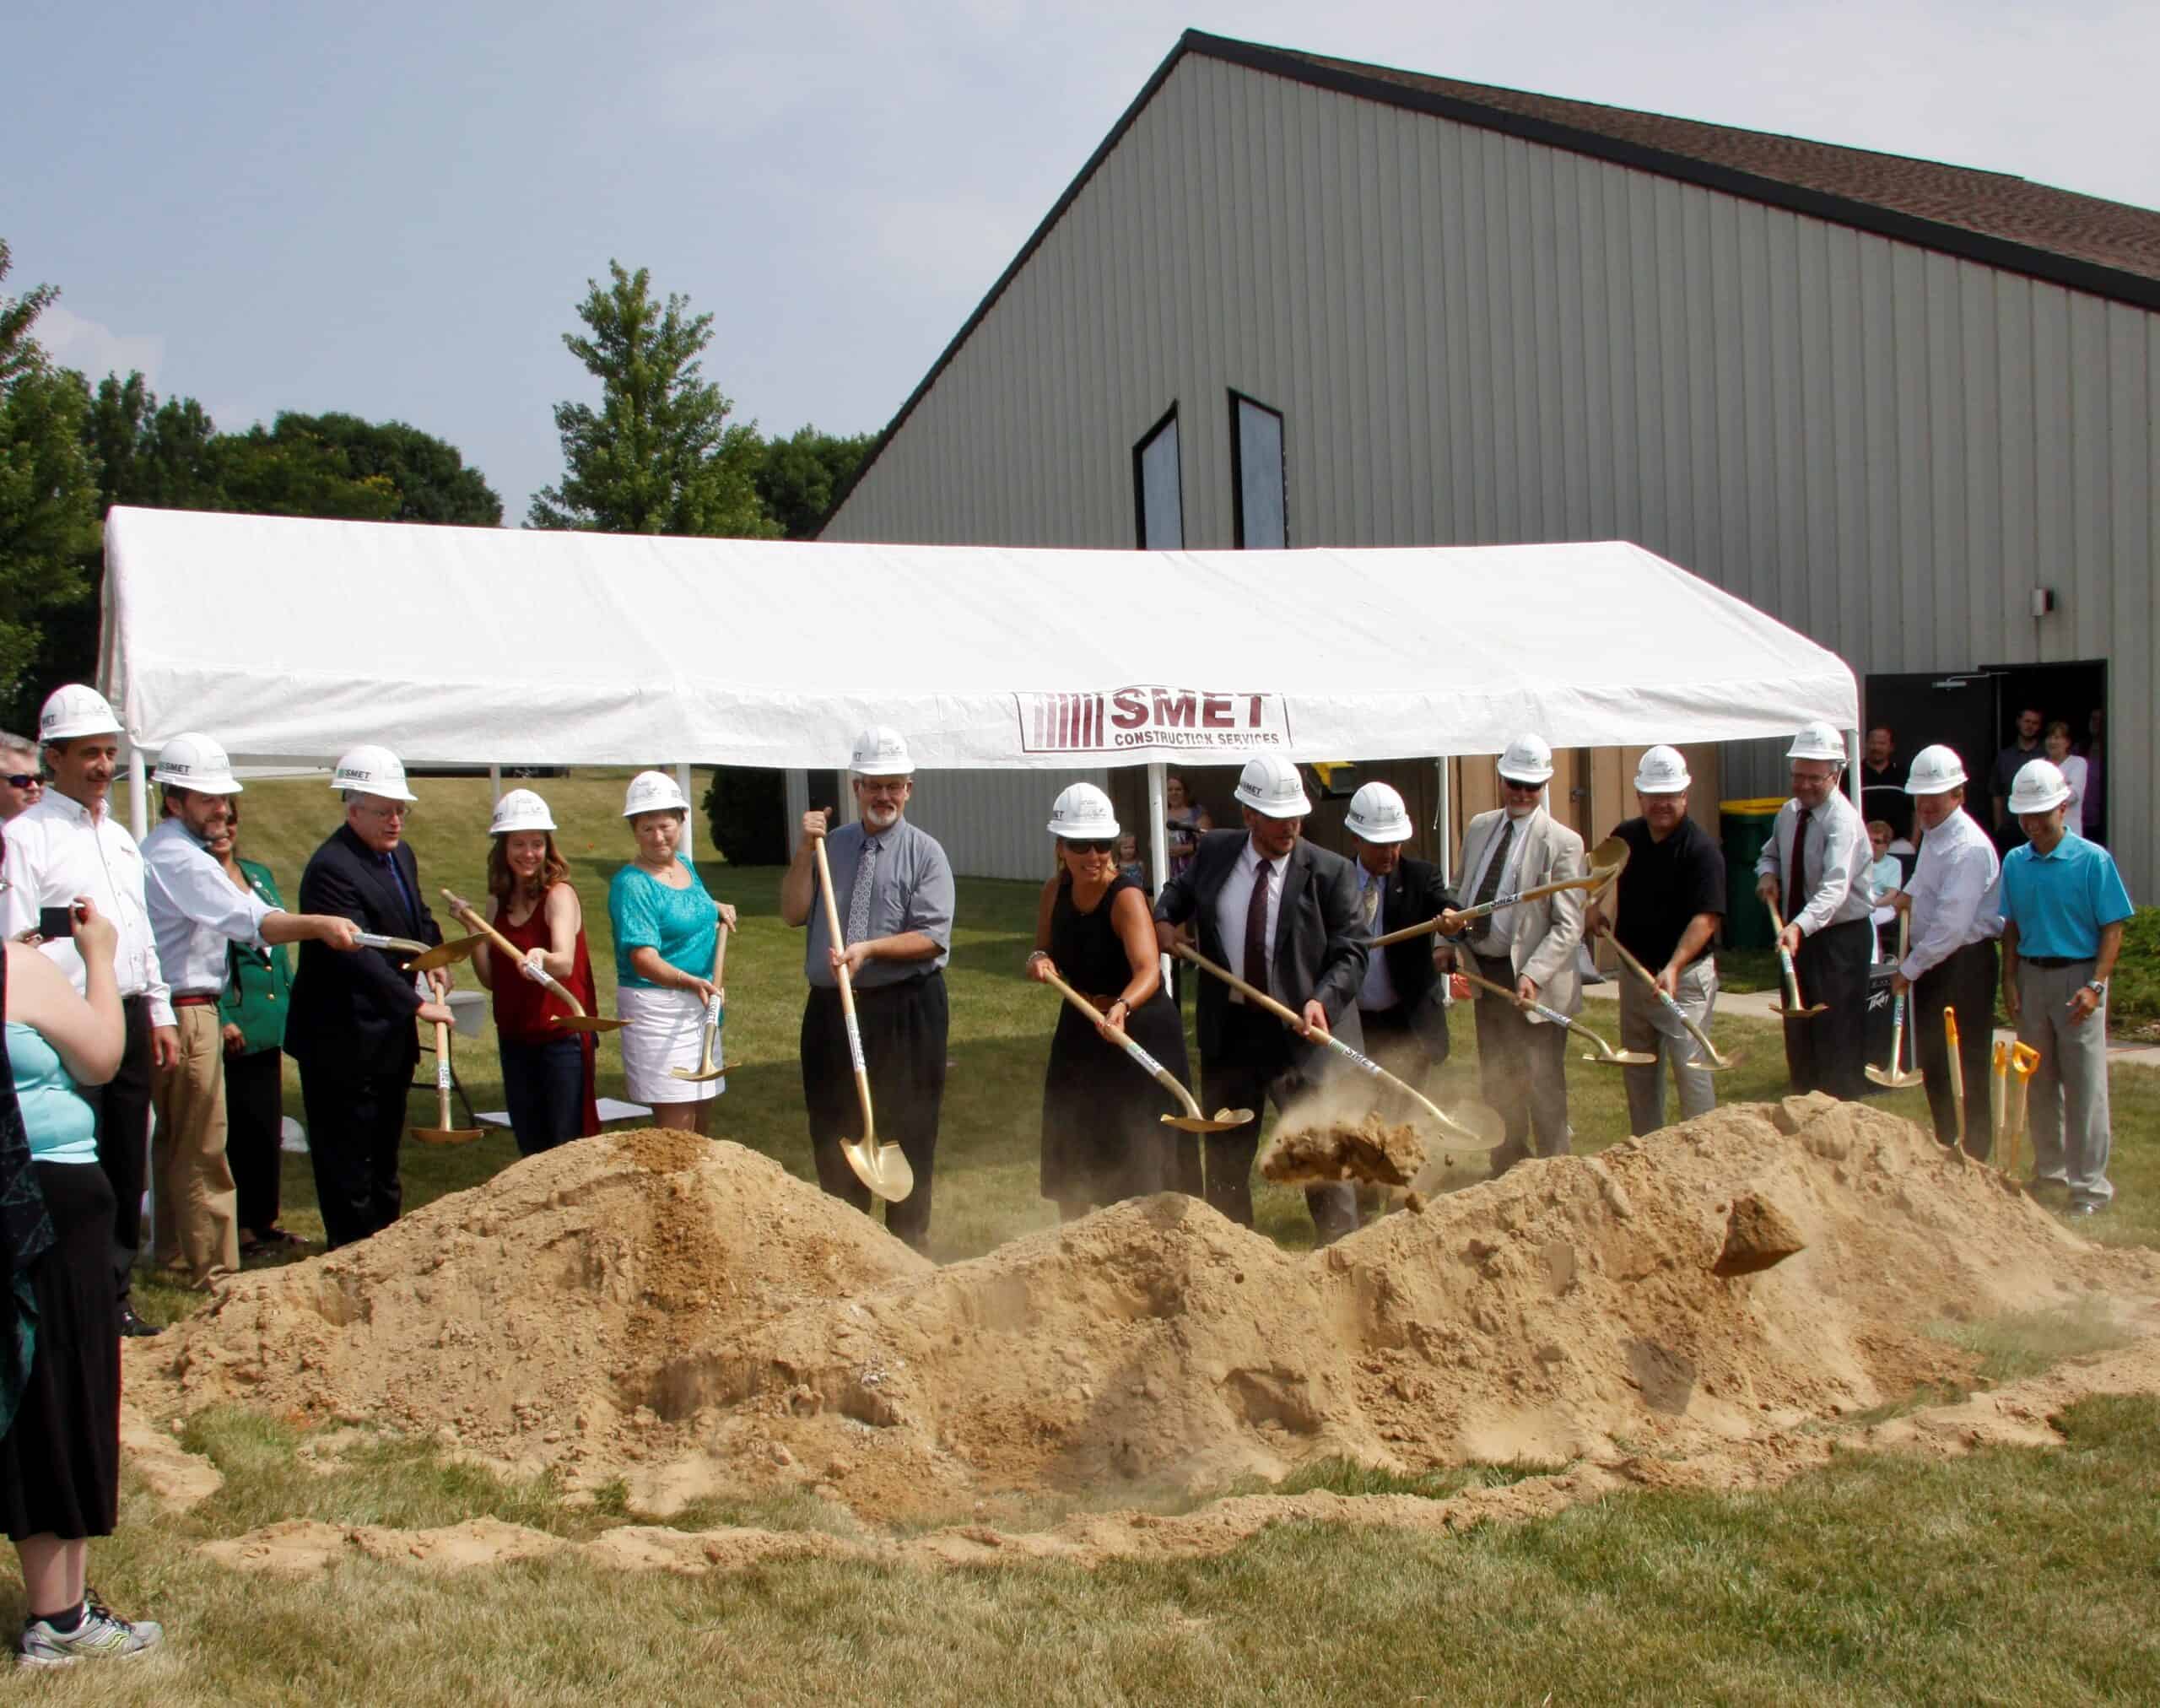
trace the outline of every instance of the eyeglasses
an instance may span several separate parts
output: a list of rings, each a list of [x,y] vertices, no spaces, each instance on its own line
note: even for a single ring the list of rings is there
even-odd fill
[[[11,786],[18,790],[26,790],[35,786],[42,788],[43,780],[40,775],[34,773],[25,774],[12,774],[6,776],[5,780]]]
[[[1101,854],[1111,852],[1115,846],[1113,841],[1107,840],[1068,840],[1065,845],[1071,851],[1083,854]]]

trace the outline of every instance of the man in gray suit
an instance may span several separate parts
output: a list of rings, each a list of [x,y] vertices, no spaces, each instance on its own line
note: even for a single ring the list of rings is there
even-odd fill
[[[1168,953],[1179,926],[1193,921],[1202,954],[1301,1013],[1308,1027],[1362,1048],[1357,1003],[1368,960],[1355,878],[1350,862],[1304,841],[1300,831],[1310,806],[1295,766],[1271,754],[1247,762],[1236,790],[1245,829],[1207,832],[1189,865],[1164,887],[1154,911],[1158,943]],[[1300,1040],[1274,1016],[1210,976],[1200,985],[1196,1019],[1206,1106],[1259,1107],[1264,1095],[1284,1111],[1320,1083],[1331,1057],[1325,1045]],[[1252,1225],[1251,1170],[1259,1141],[1258,1117],[1239,1128],[1205,1136],[1206,1201],[1235,1222]],[[1309,1188],[1306,1196],[1321,1245],[1353,1230],[1357,1219],[1354,1188],[1345,1185]]]
[[[1513,741],[1498,763],[1503,806],[1476,817],[1466,832],[1459,868],[1467,907],[1584,873],[1584,845],[1579,834],[1552,819],[1543,802],[1544,786],[1553,773],[1550,745],[1533,734]],[[1491,1160],[1495,1176],[1531,1154],[1530,1138],[1542,1158],[1566,1154],[1569,1149],[1565,1076],[1565,1030],[1481,988],[1474,1005],[1482,1095],[1503,1118],[1506,1135]],[[1455,909],[1442,912],[1441,933],[1470,955],[1480,977],[1572,1018],[1582,1003],[1577,949],[1583,935],[1584,901],[1580,891],[1567,891],[1500,909],[1485,918],[1465,922]]]

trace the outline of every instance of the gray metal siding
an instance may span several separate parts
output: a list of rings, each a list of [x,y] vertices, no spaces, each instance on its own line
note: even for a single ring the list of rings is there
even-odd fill
[[[1283,410],[1292,545],[1442,543],[1629,538],[1705,576],[1839,651],[1860,674],[2103,657],[2110,662],[2112,841],[2138,895],[2154,891],[2153,805],[2160,759],[2136,734],[2153,700],[2160,550],[2160,316],[1978,263],[1495,132],[1346,97],[1197,56],[1178,66],[885,449],[827,529],[825,538],[1088,546],[1132,542],[1131,447],[1174,401],[1180,408],[1185,539],[1196,547],[1232,541],[1228,388]],[[2056,588],[2060,612],[2034,620],[2027,600],[2036,585]]]

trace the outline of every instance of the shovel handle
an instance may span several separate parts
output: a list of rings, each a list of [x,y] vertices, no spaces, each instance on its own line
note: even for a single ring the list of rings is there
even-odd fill
[[[439,1106],[439,1128],[447,1130],[450,1127],[451,1111],[450,1105],[452,1080],[450,1035],[451,1029],[446,1022],[437,1021],[434,1023],[436,1059],[435,1065],[435,1080]]]
[[[1619,868],[1616,866],[1593,869],[1579,877],[1563,879],[1499,895],[1470,908],[1455,911],[1459,922],[1472,922],[1487,917],[1502,909],[1572,889],[1597,889],[1617,875]],[[1370,948],[1380,948],[1417,937],[1439,932],[1440,918],[1437,917],[1367,940]]]
[[[1771,901],[1768,907],[1778,943],[1778,949],[1788,1008],[1797,1012],[1802,1006],[1794,961],[1790,951],[1783,942],[1785,923],[1775,902]]]
[[[373,932],[356,932],[354,937],[354,943],[360,948],[393,950],[402,954],[417,955],[427,954],[431,946],[409,938]]]
[[[867,1148],[875,1143],[873,1111],[867,1067],[854,1002],[850,973],[843,959],[835,970],[853,1069],[864,1121],[863,1145]],[[845,946],[823,835],[813,840],[830,945],[837,949]]]
[[[513,965],[523,961],[524,953],[489,923],[470,904],[445,887],[440,892],[451,912],[478,934],[486,936],[494,946]],[[543,970],[541,981],[545,987],[569,1007],[575,1018],[588,1018],[583,1006],[567,987]]]
[[[1953,1008],[1946,1008],[1944,1013],[1944,1029],[1950,1071],[1949,1075],[1957,1116],[1958,1141],[1963,1146],[1967,1136],[1966,1112],[1963,1075],[1960,1067],[1960,1039],[1956,1012]]]
[[[1202,1118],[1201,1109],[1187,1087],[1120,1028],[1109,1023],[1086,999],[1054,972],[1045,971],[1041,976],[1067,1002],[1100,1026],[1104,1032],[1133,1061],[1179,1100],[1189,1116],[1196,1120]]]
[[[1609,924],[1602,933],[1625,965],[1648,986],[1666,1008],[1680,1023],[1698,1046],[1706,1060],[1720,1066],[1731,1065],[1719,1053],[1707,1035],[1639,960],[1620,943]]]

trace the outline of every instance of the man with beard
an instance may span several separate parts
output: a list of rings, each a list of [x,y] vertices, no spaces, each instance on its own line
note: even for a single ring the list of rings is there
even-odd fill
[[[161,786],[167,815],[143,843],[148,902],[162,968],[169,981],[180,1042],[177,1063],[154,1077],[154,1258],[200,1288],[238,1267],[237,1196],[226,1153],[225,1057],[219,1008],[235,942],[253,949],[292,942],[319,942],[347,952],[355,948],[356,926],[343,916],[294,915],[270,906],[233,885],[206,845],[226,821],[230,797],[241,792],[223,748],[207,735],[190,732],[166,742],[151,780]]]
[[[823,809],[805,813],[799,841],[780,890],[780,915],[790,927],[807,927],[804,970],[810,988],[801,1029],[799,1052],[814,1157],[823,1189],[868,1213],[872,1196],[846,1161],[842,1143],[861,1138],[861,1122],[839,989],[838,969],[848,969],[879,1140],[898,1142],[915,1177],[910,1196],[887,1208],[887,1230],[919,1251],[926,1245],[932,1207],[933,1171],[946,1072],[950,1013],[942,970],[949,957],[956,890],[950,863],[938,842],[904,819],[915,770],[904,739],[891,727],[872,727],[857,738],[849,766],[858,821],[834,829]],[[824,839],[845,941],[831,943],[819,890],[814,845]]]

